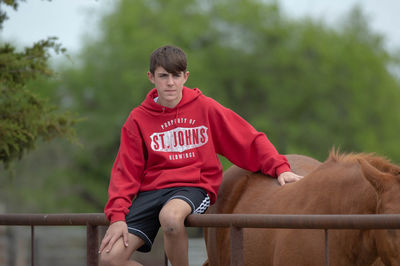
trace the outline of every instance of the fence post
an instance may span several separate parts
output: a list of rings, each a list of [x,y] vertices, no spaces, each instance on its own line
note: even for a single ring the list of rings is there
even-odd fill
[[[34,266],[35,264],[35,230],[34,225],[31,225],[31,266]]]
[[[90,266],[97,266],[98,264],[98,226],[96,225],[88,224],[86,225],[87,229],[87,265]]]
[[[329,236],[328,229],[325,229],[325,266],[329,266]]]
[[[231,245],[231,258],[230,265],[233,266],[243,266],[244,264],[244,257],[243,252],[244,254],[243,247],[243,229],[239,227],[232,226],[230,229]]]

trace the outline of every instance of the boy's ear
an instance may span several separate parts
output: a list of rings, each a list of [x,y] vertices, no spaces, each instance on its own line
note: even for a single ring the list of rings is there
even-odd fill
[[[149,81],[154,84],[155,83],[154,76],[149,70],[147,73],[147,74]]]
[[[185,83],[188,78],[189,76],[189,71],[187,71],[184,73]]]

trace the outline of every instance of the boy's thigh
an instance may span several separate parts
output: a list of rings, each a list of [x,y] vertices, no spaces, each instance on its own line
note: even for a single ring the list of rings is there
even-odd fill
[[[186,211],[185,205],[180,202],[182,201],[186,202],[189,206],[190,210],[188,214],[192,213],[201,214],[206,211],[210,204],[210,200],[208,195],[203,189],[195,187],[177,187],[170,195],[168,199],[164,205],[165,206],[171,202],[179,208],[183,208],[183,211]],[[181,201],[174,201],[176,200],[181,200]]]
[[[147,252],[151,250],[151,247],[160,227],[159,215],[162,208],[171,202],[172,203],[176,202],[175,200],[179,199],[179,206],[184,206],[183,211],[186,216],[191,213],[203,213],[208,208],[210,201],[207,193],[203,189],[194,187],[174,187],[152,191],[140,192],[133,202],[129,212],[126,218],[129,233],[133,234],[144,240],[144,245],[137,250]]]
[[[149,252],[153,244],[155,238],[158,232],[160,225],[158,218],[158,215],[162,207],[162,203],[161,199],[163,194],[161,190],[157,191],[152,191],[140,192],[137,196],[133,201],[128,213],[125,218],[128,228],[128,232],[133,235],[135,235],[143,240],[144,244],[137,250],[143,252]]]
[[[184,221],[187,216],[192,212],[192,208],[189,203],[179,198],[176,198],[169,200],[162,208],[159,215],[159,220],[162,226],[164,226],[168,223],[175,222],[180,222]]]

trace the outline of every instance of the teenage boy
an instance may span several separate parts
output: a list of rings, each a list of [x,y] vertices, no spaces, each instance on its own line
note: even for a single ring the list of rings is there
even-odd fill
[[[154,51],[150,58],[150,70],[147,74],[150,81],[155,85],[141,105],[133,109],[122,129],[120,148],[112,170],[109,188],[109,199],[105,208],[105,213],[111,224],[101,244],[99,252],[101,265],[141,265],[129,259],[136,250],[146,252],[150,251],[154,239],[161,225],[164,235],[164,246],[166,254],[173,266],[188,265],[188,239],[184,225],[185,218],[192,213],[204,213],[210,204],[216,201],[217,192],[222,180],[222,166],[216,154],[221,154],[240,167],[253,171],[261,171],[267,175],[278,177],[278,181],[281,185],[301,179],[302,177],[290,172],[290,166],[285,156],[279,154],[263,133],[258,132],[248,123],[234,112],[222,106],[214,100],[203,95],[199,89],[190,89],[183,86],[188,78],[186,55],[179,47],[165,46]]]

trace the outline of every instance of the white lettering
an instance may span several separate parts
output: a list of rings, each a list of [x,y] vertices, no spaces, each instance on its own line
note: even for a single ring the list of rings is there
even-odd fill
[[[151,142],[151,147],[153,151],[166,152],[181,152],[202,146],[208,142],[208,136],[207,132],[208,128],[204,126],[189,128],[185,128],[179,127],[166,132],[154,133],[150,136]]]
[[[176,155],[169,155],[169,160],[174,161],[172,160],[177,160],[193,158],[195,157],[195,153],[193,152],[190,152],[186,153],[181,153],[178,155],[174,154]]]

